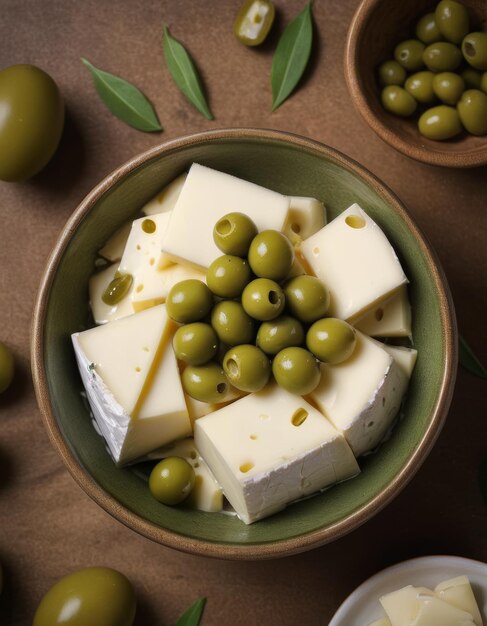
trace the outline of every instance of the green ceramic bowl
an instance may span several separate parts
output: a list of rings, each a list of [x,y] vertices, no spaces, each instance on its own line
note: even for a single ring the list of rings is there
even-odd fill
[[[400,201],[376,178],[359,165],[333,149],[310,140],[276,131],[236,129],[207,132],[171,141],[132,159],[105,179],[81,202],[62,232],[45,270],[34,314],[32,343],[33,373],[38,400],[50,438],[78,483],[98,504],[127,526],[162,544],[188,552],[231,559],[260,559],[292,554],[332,541],[362,524],[394,498],[416,472],[430,450],[444,422],[451,399],[457,365],[455,316],[449,291],[436,257]],[[378,452],[361,460],[361,475],[308,500],[294,504],[281,513],[248,526],[231,516],[190,511],[162,506],[152,498],[141,476],[132,469],[117,469],[107,453],[103,439],[95,432],[81,394],[82,386],[71,345],[70,334],[86,327],[88,316],[87,286],[97,251],[116,228],[132,216],[162,187],[195,162],[210,166],[286,194],[314,196],[325,202],[331,219],[357,200],[385,231],[399,255],[410,281],[414,339],[419,355],[404,408],[404,415]]]

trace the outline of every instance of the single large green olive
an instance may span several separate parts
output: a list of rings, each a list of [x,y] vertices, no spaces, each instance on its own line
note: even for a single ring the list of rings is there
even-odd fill
[[[463,69],[460,74],[464,81],[467,89],[473,88],[477,89],[481,88],[481,82],[482,76],[481,72],[470,67]]]
[[[413,114],[417,107],[417,101],[402,87],[392,85],[384,88],[381,94],[381,100],[385,109],[396,115],[403,117],[407,117]]]
[[[235,35],[239,41],[248,46],[257,46],[263,42],[271,29],[275,14],[275,9],[273,4],[268,0],[247,0],[243,5],[235,21],[233,30]]]
[[[222,298],[235,298],[241,295],[245,287],[252,280],[252,275],[249,264],[246,260],[234,255],[223,255],[213,261],[207,271],[206,278],[207,285],[214,294]]]
[[[207,285],[201,281],[196,279],[188,279],[176,283],[170,290],[166,300],[166,307],[168,315],[177,322],[182,323],[196,322],[204,318],[210,312],[213,302],[213,297],[211,292]]]
[[[149,477],[149,488],[152,495],[155,499],[164,504],[171,506],[179,504],[185,500],[190,495],[195,483],[195,473],[193,468],[187,460],[180,457],[175,456],[165,458],[155,465]]]
[[[382,86],[393,85],[397,85],[402,86],[406,78],[406,71],[397,61],[393,60],[389,60],[382,63],[379,67],[379,79]]]
[[[179,328],[174,335],[173,340],[173,347],[177,358],[191,365],[202,365],[215,357],[218,349],[218,338],[213,328],[208,324],[201,322],[190,323]]]
[[[434,43],[443,39],[443,37],[436,22],[435,13],[429,13],[420,18],[416,25],[416,37],[421,41],[427,45]]]
[[[242,305],[247,314],[253,318],[262,321],[271,320],[279,316],[284,307],[285,301],[284,293],[279,284],[272,280],[265,278],[258,278],[249,283],[245,288],[242,295]]]
[[[436,96],[444,103],[450,105],[454,105],[457,103],[465,89],[465,83],[462,77],[458,74],[451,72],[442,72],[434,76],[432,83],[433,90]]]
[[[487,134],[487,94],[479,90],[472,89],[464,92],[457,106],[458,113],[462,124],[469,133],[480,136]]]
[[[20,181],[29,179],[45,167],[52,157],[58,146],[64,125],[64,105],[59,91],[53,79],[41,69],[31,65],[22,64],[10,66],[0,72],[0,179],[7,181]]]
[[[299,346],[304,342],[304,332],[302,324],[297,320],[291,317],[283,315],[271,321],[263,322],[259,328],[256,339],[257,345],[266,353],[272,355],[276,354],[286,347]]]
[[[455,108],[445,105],[440,105],[429,109],[422,114],[418,121],[418,127],[421,134],[430,139],[437,140],[444,140],[449,139],[459,134],[462,130],[459,114]]]
[[[285,235],[275,230],[267,230],[261,232],[253,239],[249,249],[248,260],[252,270],[256,276],[271,279],[277,281],[285,279],[288,275],[294,260],[294,251],[292,245]]]
[[[4,343],[0,342],[0,393],[4,392],[10,385],[12,381],[14,376],[14,372],[15,368],[14,361],[12,354],[8,348],[6,347]]]
[[[483,71],[487,70],[487,33],[483,32],[473,32],[465,36],[462,43],[462,51],[465,58],[470,65],[475,68]]]
[[[201,366],[196,366],[188,365],[183,371],[181,378],[184,391],[194,399],[212,404],[216,404],[224,402],[230,391],[230,386],[223,370],[219,364],[214,362],[211,362]]]
[[[426,46],[421,41],[410,39],[400,43],[395,47],[394,54],[396,61],[408,71],[417,71],[422,68],[424,64],[423,59],[423,53]]]
[[[432,103],[435,99],[435,94],[433,90],[433,83],[434,73],[430,71],[423,71],[410,75],[406,81],[404,86],[407,92],[415,98],[419,102],[425,104]]]
[[[442,35],[449,41],[453,43],[459,44],[468,32],[469,28],[469,18],[468,13],[464,5],[454,0],[441,0],[438,4],[435,11],[435,20]]]
[[[305,323],[310,323],[324,316],[328,309],[330,302],[330,295],[328,290],[321,280],[313,276],[307,275],[302,275],[291,279],[285,286],[284,290],[287,306],[294,317]]]
[[[454,71],[461,63],[462,59],[462,54],[459,48],[450,42],[438,42],[428,46],[424,51],[423,56],[424,63],[431,71],[438,72]]]
[[[214,307],[211,314],[211,323],[221,342],[229,346],[252,343],[255,335],[254,323],[251,317],[245,311],[241,303],[228,300],[217,303]]]
[[[334,365],[338,364],[346,360],[352,355],[356,345],[356,331],[349,323],[337,318],[326,318],[316,321],[309,329],[306,338],[306,343],[308,348],[320,361]]]
[[[288,391],[297,395],[307,395],[316,388],[320,381],[321,377],[321,372],[319,364],[313,355],[308,351],[300,347],[290,347],[282,350],[274,357],[272,369],[273,374],[276,381],[279,385]]]
[[[223,361],[223,368],[227,377],[233,386],[245,392],[256,392],[263,388],[267,383],[270,377],[271,369],[269,358],[256,346],[247,344],[233,347],[225,354]]]
[[[34,616],[33,626],[132,626],[136,610],[136,599],[132,585],[124,575],[115,570],[105,567],[90,567],[72,573],[59,580],[46,594],[41,601]]]
[[[217,221],[214,227],[213,234],[213,238],[215,243],[220,250],[226,254],[244,257],[247,255],[251,242],[258,232],[255,224],[247,215],[238,212],[234,212],[225,215]]]

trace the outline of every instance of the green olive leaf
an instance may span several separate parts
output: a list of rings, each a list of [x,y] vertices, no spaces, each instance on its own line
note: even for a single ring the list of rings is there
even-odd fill
[[[303,10],[285,29],[279,41],[272,61],[271,80],[273,98],[272,111],[276,110],[290,95],[299,81],[307,65],[311,52],[313,33],[311,6],[311,1]]]
[[[94,67],[85,57],[80,59],[87,66],[92,76],[96,90],[101,99],[110,111],[118,118],[132,127],[145,132],[156,132],[162,130],[159,120],[150,102],[140,90],[132,84],[119,77]]]
[[[483,379],[487,379],[487,371],[481,363],[463,337],[459,334],[459,362],[464,368],[473,374]]]
[[[175,626],[199,626],[206,602],[206,598],[200,598],[180,617]]]
[[[199,74],[190,56],[182,44],[170,35],[167,26],[164,26],[163,47],[165,62],[176,84],[179,89],[200,113],[204,115],[207,119],[212,120],[213,116],[207,104]]]

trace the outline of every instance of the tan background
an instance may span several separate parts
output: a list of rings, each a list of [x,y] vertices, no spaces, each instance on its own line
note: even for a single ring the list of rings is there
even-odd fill
[[[162,141],[204,129],[235,126],[253,126],[289,130],[327,143],[361,162],[399,194],[436,249],[450,281],[461,331],[487,363],[487,168],[459,172],[426,166],[407,159],[379,140],[354,111],[344,83],[342,62],[345,35],[358,1],[317,1],[313,9],[316,26],[312,63],[298,92],[272,115],[269,76],[272,52],[284,24],[301,10],[303,0],[277,0],[278,19],[270,39],[260,51],[244,48],[232,37],[232,24],[241,0],[226,0],[221,2],[100,0],[0,0],[0,68],[21,62],[38,64],[54,77],[64,94],[68,116],[60,151],[45,172],[28,184],[0,184],[0,336],[12,349],[19,367],[14,386],[0,398],[0,560],[5,568],[6,586],[0,605],[0,624],[29,625],[39,599],[56,580],[74,569],[92,565],[107,565],[122,570],[134,583],[139,601],[136,625],[170,626],[199,595],[209,596],[204,625],[326,625],[341,601],[363,580],[385,566],[413,556],[446,553],[487,560],[486,509],[478,485],[478,468],[486,448],[486,383],[460,369],[452,409],[439,441],[418,475],[389,507],[360,529],[333,544],[301,555],[271,562],[226,562],[182,554],[152,543],[119,524],[92,502],[72,480],[47,438],[35,400],[29,368],[29,331],[34,298],[47,256],[69,215],[94,184],[128,158]],[[152,99],[166,131],[152,135],[133,130],[111,116],[99,100],[80,56],[137,84]],[[191,107],[178,92],[164,66],[160,46],[163,21],[184,42],[200,66],[216,121],[208,122]]]

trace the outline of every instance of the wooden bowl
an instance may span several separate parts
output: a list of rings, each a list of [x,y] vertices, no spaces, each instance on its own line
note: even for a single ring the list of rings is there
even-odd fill
[[[414,159],[430,164],[451,167],[473,167],[487,164],[487,136],[477,137],[464,132],[456,138],[446,141],[433,141],[422,136],[417,127],[417,116],[407,119],[395,116],[384,109],[380,101],[380,89],[377,79],[377,68],[381,62],[393,57],[393,50],[400,41],[414,37],[414,28],[417,21],[424,13],[433,12],[438,0],[409,0],[405,2],[386,0],[362,0],[353,18],[347,37],[345,57],[345,76],[354,105],[366,121],[379,136],[397,150]],[[487,3],[481,0],[461,0],[469,12],[473,29],[478,31],[487,19]]]

